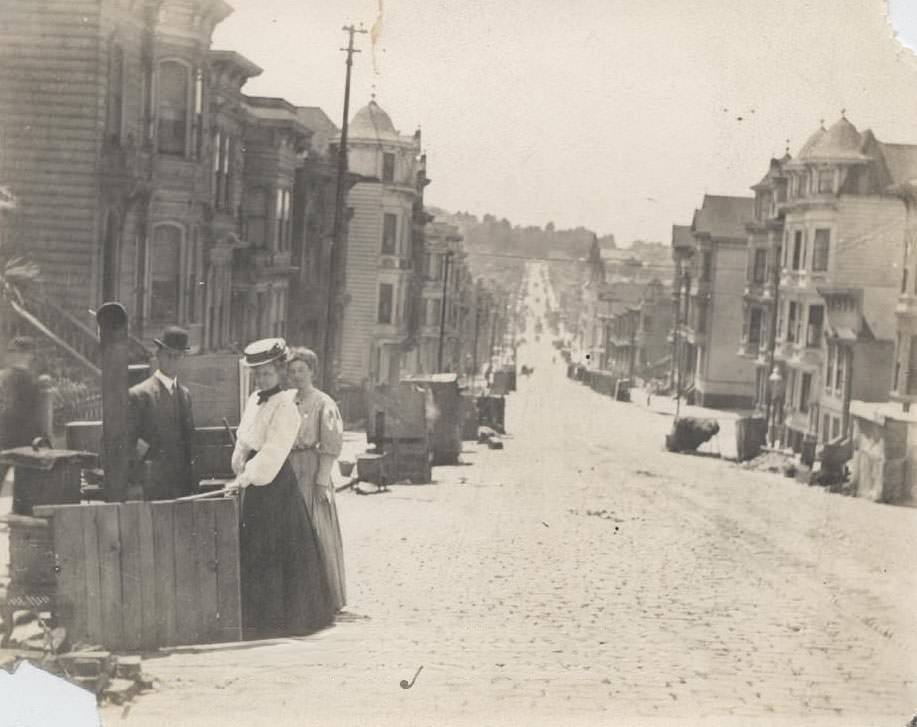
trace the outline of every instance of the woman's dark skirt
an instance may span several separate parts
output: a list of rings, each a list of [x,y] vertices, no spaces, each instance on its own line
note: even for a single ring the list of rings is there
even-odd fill
[[[333,621],[333,607],[315,532],[289,462],[285,462],[276,478],[267,486],[250,486],[245,489],[240,539],[242,617],[244,638],[251,639],[306,634],[328,626]]]

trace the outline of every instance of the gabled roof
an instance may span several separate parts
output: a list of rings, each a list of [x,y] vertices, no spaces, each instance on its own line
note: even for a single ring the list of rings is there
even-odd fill
[[[729,196],[705,195],[702,206],[695,214],[692,226],[692,231],[697,234],[704,234],[716,238],[725,238],[744,239],[747,234],[745,225],[752,220],[754,208],[754,198]]]
[[[890,144],[880,142],[878,145],[893,184],[903,184],[917,180],[917,145],[909,144]]]
[[[313,132],[311,143],[312,148],[319,153],[323,153],[331,142],[339,133],[339,129],[320,107],[301,106],[296,109],[297,116],[302,124]]]
[[[768,171],[757,184],[751,186],[752,190],[763,189],[768,189],[774,186],[774,180],[781,178],[785,178],[782,167],[792,159],[788,152],[781,158],[772,158],[769,163]]]
[[[693,247],[695,243],[694,237],[692,231],[692,227],[689,225],[672,225],[672,247],[680,248],[689,247]]]

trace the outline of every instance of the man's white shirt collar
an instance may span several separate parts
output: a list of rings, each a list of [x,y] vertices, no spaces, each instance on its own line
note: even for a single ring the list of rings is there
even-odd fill
[[[154,374],[170,393],[174,393],[176,384],[176,379],[167,376],[157,369]]]

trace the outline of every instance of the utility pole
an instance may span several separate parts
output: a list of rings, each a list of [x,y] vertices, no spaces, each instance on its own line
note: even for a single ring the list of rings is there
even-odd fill
[[[437,372],[442,373],[443,369],[443,357],[445,330],[446,315],[448,295],[448,287],[450,264],[453,253],[450,251],[444,254],[442,298],[440,316],[440,328],[438,352],[438,361]]]
[[[770,325],[768,331],[768,346],[766,374],[768,378],[765,388],[765,441],[771,444],[774,431],[774,407],[779,403],[774,400],[775,396],[770,383],[770,376],[774,367],[778,318],[780,314],[779,305],[779,297],[781,258],[782,249],[778,241],[772,248],[774,257],[772,261],[771,280],[773,291],[772,313],[770,317]]]
[[[476,381],[478,366],[479,333],[481,314],[482,292],[479,284],[476,291],[475,300],[475,319],[474,338],[472,356],[472,390]]]
[[[329,271],[326,316],[323,346],[323,389],[332,396],[335,388],[334,369],[338,323],[336,313],[338,293],[337,286],[341,255],[345,192],[345,179],[348,167],[347,150],[350,91],[353,54],[361,52],[354,48],[354,34],[368,32],[361,27],[356,29],[352,24],[342,28],[348,35],[348,47],[339,49],[346,53],[346,64],[345,87],[342,121],[342,128],[338,156],[335,203],[332,235],[329,258]]]
[[[675,330],[676,332],[675,350],[679,360],[675,362],[675,386],[676,404],[675,419],[678,419],[680,412],[682,381],[682,347],[677,344],[681,342],[681,306],[679,305],[677,309]],[[687,271],[684,271],[678,282],[679,293],[678,297],[679,303],[681,299],[681,292],[683,285],[685,290],[684,295],[685,300],[684,313],[685,324],[687,323],[688,297],[690,290],[690,280]]]

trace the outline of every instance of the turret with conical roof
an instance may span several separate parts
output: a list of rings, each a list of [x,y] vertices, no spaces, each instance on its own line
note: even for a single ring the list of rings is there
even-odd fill
[[[861,160],[865,158],[861,151],[863,143],[863,137],[853,124],[843,116],[826,131],[822,126],[809,140],[800,152],[799,159],[805,161],[833,161],[849,159],[856,160]]]

